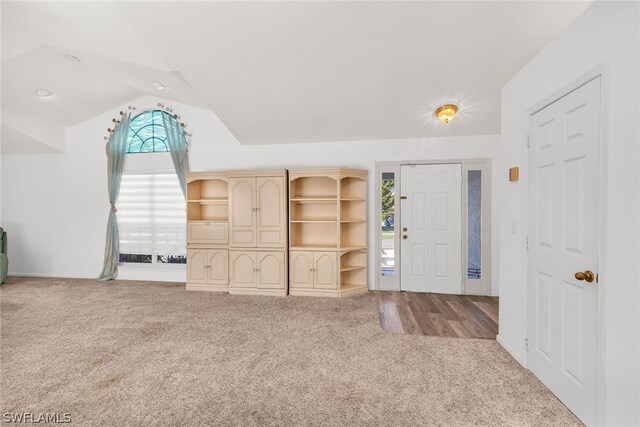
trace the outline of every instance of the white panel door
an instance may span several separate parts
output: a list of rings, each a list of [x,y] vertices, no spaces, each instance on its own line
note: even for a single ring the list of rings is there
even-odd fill
[[[587,281],[589,273],[597,274],[598,231],[600,82],[598,78],[565,96],[532,116],[530,122],[529,175],[530,180],[529,195],[528,310],[528,367],[564,403],[588,426],[597,423],[597,393],[598,315],[597,280]]]
[[[439,164],[437,165],[405,165],[401,166],[401,267],[401,290],[406,291],[427,292],[451,294],[462,294],[462,218],[461,205],[462,171],[461,164]]]
[[[284,177],[259,177],[256,182],[257,202],[257,233],[258,247],[285,247],[285,208],[286,204],[285,199],[285,182]]]
[[[229,181],[229,207],[230,237],[229,242],[231,247],[256,247],[256,179],[251,177],[247,178],[240,178],[232,177]]]

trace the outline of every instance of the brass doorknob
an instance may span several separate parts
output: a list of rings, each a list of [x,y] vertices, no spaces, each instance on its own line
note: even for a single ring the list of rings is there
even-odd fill
[[[408,228],[407,227],[403,227],[402,229],[404,232],[408,231]]]
[[[575,278],[580,281],[585,280],[590,283],[594,281],[595,276],[593,272],[592,272],[588,270],[584,272],[579,272],[575,273]]]
[[[407,235],[403,235],[403,239],[407,240],[406,239],[409,237]]]

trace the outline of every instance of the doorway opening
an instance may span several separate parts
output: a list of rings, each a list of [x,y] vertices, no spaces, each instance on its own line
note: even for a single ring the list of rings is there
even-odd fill
[[[376,228],[376,284],[378,290],[386,290],[479,295],[491,295],[491,159],[460,160],[412,162],[377,162],[376,167],[376,204],[380,217],[380,226]]]

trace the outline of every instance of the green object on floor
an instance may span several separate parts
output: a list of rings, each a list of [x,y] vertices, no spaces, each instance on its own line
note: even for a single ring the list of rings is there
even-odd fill
[[[0,285],[6,280],[8,272],[8,268],[7,245],[7,235],[3,228],[0,227]]]

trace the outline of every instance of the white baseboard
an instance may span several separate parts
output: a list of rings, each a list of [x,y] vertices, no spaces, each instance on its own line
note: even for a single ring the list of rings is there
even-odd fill
[[[172,266],[164,266],[155,268],[146,266],[141,267],[133,266],[134,267],[120,265],[117,280],[157,281],[166,282],[179,282],[186,283],[186,268],[184,265]],[[99,272],[94,276],[90,276],[73,274],[37,273],[9,272],[7,276],[32,277],[63,278],[96,280],[98,276]]]
[[[37,277],[56,278],[60,278],[83,279],[96,279],[97,275],[94,277],[70,274],[60,275],[48,273],[35,273],[31,272],[27,273],[21,272],[9,272],[8,277],[16,276],[19,277]]]
[[[496,341],[511,355],[514,359],[524,367],[526,368],[526,365],[522,356],[517,352],[500,337],[499,333],[496,337]]]

